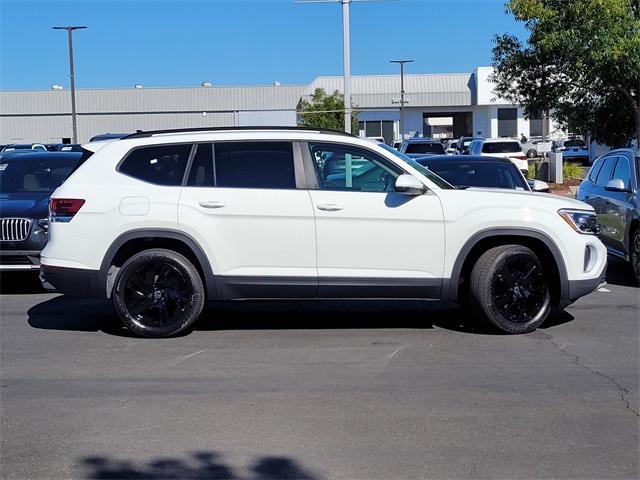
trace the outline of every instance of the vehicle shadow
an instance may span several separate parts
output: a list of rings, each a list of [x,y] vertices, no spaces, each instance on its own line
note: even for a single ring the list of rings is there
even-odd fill
[[[199,331],[243,330],[337,329],[429,329],[435,327],[457,332],[485,335],[498,335],[502,334],[474,318],[472,314],[460,307],[450,306],[446,308],[425,301],[345,300],[318,301],[226,302],[212,303],[203,313],[193,329]],[[59,296],[37,304],[28,310],[28,324],[35,329],[102,332],[116,336],[135,337],[136,335],[120,325],[111,303],[103,300],[79,299],[66,296]],[[574,317],[563,311],[553,310],[543,329],[572,321]]]
[[[159,457],[144,463],[138,461],[113,459],[106,456],[92,456],[81,458],[80,463],[86,471],[84,478],[89,479],[141,479],[145,480],[164,479],[222,479],[267,480],[285,479],[312,480],[322,478],[302,466],[295,460],[285,456],[264,456],[256,458],[246,471],[251,472],[247,475],[239,474],[234,467],[222,461],[222,455],[215,451],[201,451],[189,454],[185,459],[168,457]]]
[[[606,277],[607,284],[629,287],[637,287],[637,284],[635,284],[631,268],[628,263],[625,262],[621,259],[615,257],[609,256],[608,261]]]
[[[21,272],[4,272],[0,273],[0,295],[19,295],[47,293],[39,279],[38,272]]]

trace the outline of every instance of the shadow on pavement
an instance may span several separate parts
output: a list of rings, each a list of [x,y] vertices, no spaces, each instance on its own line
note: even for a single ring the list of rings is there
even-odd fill
[[[607,284],[629,287],[638,287],[633,277],[632,270],[629,264],[618,258],[609,256],[606,277]]]
[[[46,291],[39,280],[38,271],[30,272],[4,272],[0,273],[0,295],[20,295],[46,293]]]
[[[220,302],[209,304],[194,327],[196,331],[241,330],[324,329],[373,329],[380,328],[427,329],[435,327],[458,332],[486,335],[497,335],[501,334],[475,319],[469,312],[460,307],[441,308],[435,303],[421,301],[349,300],[328,301]],[[36,329],[103,332],[111,335],[132,337],[136,336],[120,325],[112,305],[107,301],[58,296],[38,304],[28,310],[28,324]],[[574,320],[571,315],[563,311],[554,310],[542,328],[556,326]]]
[[[293,479],[302,480],[311,480],[320,478],[302,467],[294,460],[284,456],[266,456],[257,458],[247,470],[251,473],[247,476],[238,474],[231,466],[225,464],[221,459],[221,455],[214,451],[195,452],[185,459],[165,457],[154,459],[143,464],[128,460],[117,460],[102,456],[92,456],[81,459],[82,465],[86,470],[85,479],[142,479],[146,480],[161,479],[232,479],[255,480]]]

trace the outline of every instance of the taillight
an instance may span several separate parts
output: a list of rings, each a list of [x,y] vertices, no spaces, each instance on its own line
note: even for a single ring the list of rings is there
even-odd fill
[[[85,203],[85,199],[67,199],[51,198],[49,204],[49,211],[51,222],[69,222]]]
[[[509,158],[520,160],[527,160],[527,159],[526,155],[514,155],[516,156],[512,156]]]

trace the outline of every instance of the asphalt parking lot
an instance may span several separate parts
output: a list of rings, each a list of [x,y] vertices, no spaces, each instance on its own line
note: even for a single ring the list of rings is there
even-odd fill
[[[172,478],[312,479],[321,478],[639,478],[639,290],[630,286],[625,268],[615,263],[609,267],[607,288],[579,300],[564,313],[555,313],[544,328],[523,336],[496,335],[475,326],[460,309],[436,311],[419,303],[375,302],[236,304],[209,308],[193,333],[179,338],[158,340],[133,338],[115,324],[110,306],[102,302],[79,300],[40,291],[34,281],[4,274],[1,278],[1,478]]]

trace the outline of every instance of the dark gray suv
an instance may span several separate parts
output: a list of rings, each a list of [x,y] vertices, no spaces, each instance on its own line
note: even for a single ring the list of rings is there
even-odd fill
[[[637,284],[640,284],[640,154],[633,149],[616,149],[597,159],[581,184],[578,192],[577,199],[592,205],[596,211],[601,228],[600,238],[607,247],[609,253],[630,262]]]

